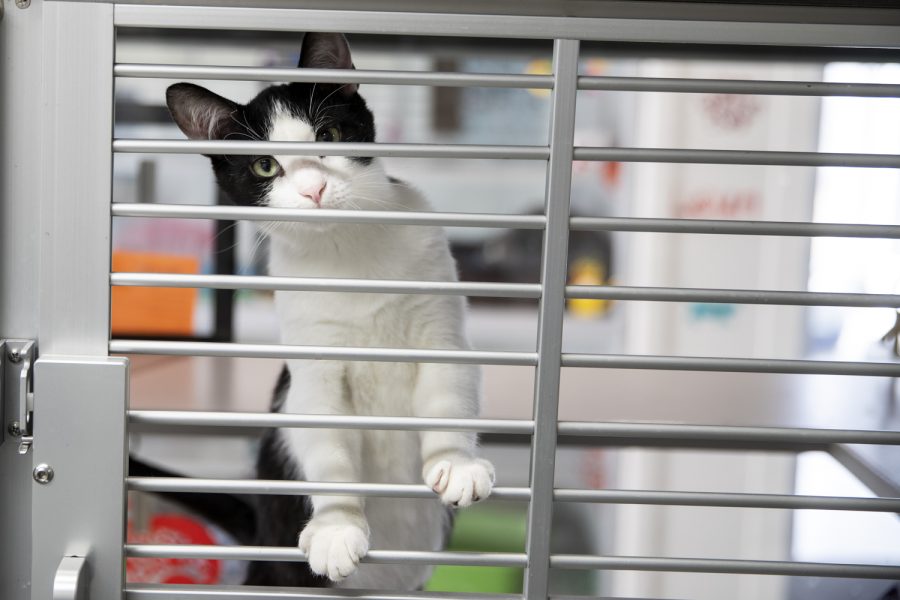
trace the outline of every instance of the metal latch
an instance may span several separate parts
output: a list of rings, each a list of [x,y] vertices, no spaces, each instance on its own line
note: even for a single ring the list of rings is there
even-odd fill
[[[33,365],[36,355],[36,346],[33,340],[7,339],[0,341],[0,418],[5,427],[0,428],[0,443],[5,443],[5,433],[18,440],[18,454],[26,454],[33,443],[33,383],[32,379]]]
[[[53,586],[53,600],[88,600],[88,571],[85,557],[73,556],[67,556],[62,559],[55,576]]]

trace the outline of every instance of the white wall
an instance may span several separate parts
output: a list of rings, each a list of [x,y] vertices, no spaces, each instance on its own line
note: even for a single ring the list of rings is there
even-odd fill
[[[640,94],[637,101],[634,146],[641,147],[815,151],[819,100],[804,98],[695,94]],[[812,217],[813,169],[789,167],[636,164],[629,167],[633,217],[807,221]],[[625,285],[802,290],[807,286],[808,239],[664,234],[635,234],[626,238]],[[758,307],[647,302],[627,304],[625,349],[630,354],[799,358],[804,348],[803,309],[788,307]],[[675,507],[619,506],[613,508],[615,532],[608,551],[620,555],[780,560],[788,558],[790,524],[788,511]],[[751,453],[634,450],[618,453],[615,488],[774,493],[792,493],[794,461],[791,456]],[[620,572],[610,575],[607,594],[711,599],[784,598],[786,590],[783,578]],[[638,66],[638,76],[743,79],[818,80],[822,76],[817,68],[785,65],[645,61]],[[727,392],[716,398],[697,397],[698,404],[729,402]]]

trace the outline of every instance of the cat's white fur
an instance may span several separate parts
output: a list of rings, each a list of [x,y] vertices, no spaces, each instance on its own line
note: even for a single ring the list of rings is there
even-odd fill
[[[282,429],[280,439],[310,481],[393,483],[427,483],[445,504],[467,505],[490,494],[494,479],[494,467],[477,456],[474,435],[456,432],[418,432],[306,429]],[[299,545],[308,555],[311,568],[346,587],[417,589],[425,583],[432,569],[422,565],[357,565],[368,549],[439,550],[444,536],[447,514],[439,499],[412,499],[312,496],[314,517],[299,537]],[[474,365],[288,360],[292,383],[282,410],[288,413],[379,415],[434,417],[474,417],[479,409],[480,369]],[[274,296],[282,327],[282,341],[287,344],[323,346],[466,349],[463,297],[445,296],[278,291]],[[279,276],[456,281],[455,265],[442,229],[432,227],[379,225],[270,223],[270,274]],[[301,193],[313,182],[325,179],[320,208],[428,211],[426,200],[410,186],[390,182],[376,159],[366,166],[342,157],[275,156],[285,172],[273,181],[267,204],[274,207],[319,208],[316,202]],[[281,109],[273,116],[268,138],[273,141],[313,141],[316,135],[310,124]]]

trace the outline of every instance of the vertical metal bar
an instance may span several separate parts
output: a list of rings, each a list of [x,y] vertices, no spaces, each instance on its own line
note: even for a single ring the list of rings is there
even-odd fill
[[[68,556],[85,557],[90,575],[90,598],[115,600],[122,597],[124,582],[124,557],[126,429],[125,408],[127,404],[128,384],[127,359],[115,357],[44,358],[38,360],[35,367],[35,405],[34,480],[30,477],[20,484],[32,486],[33,496],[31,598],[53,598],[53,583],[62,559]]]
[[[0,338],[36,339],[38,331],[38,279],[37,260],[40,236],[40,216],[37,186],[44,176],[40,152],[40,138],[34,132],[41,120],[40,96],[42,67],[41,22],[43,3],[34,1],[28,9],[18,9],[12,2],[4,2],[6,9],[0,22],[0,159]],[[18,440],[8,435],[0,446],[0,529],[4,540],[0,544],[0,597],[6,600],[25,600],[30,598],[31,524],[31,454],[18,455]],[[10,423],[8,418],[0,423],[0,430],[6,431]],[[12,409],[8,407],[5,416],[12,417]]]
[[[565,304],[564,289],[567,278],[568,229],[579,41],[557,39],[554,43],[554,86],[552,100],[550,130],[550,153],[546,184],[546,203],[547,225],[545,230],[541,274],[543,293],[539,307],[538,346],[538,363],[535,384],[534,409],[535,429],[532,446],[531,465],[531,487],[532,499],[529,506],[527,548],[528,563],[525,575],[524,595],[527,600],[544,600],[548,597],[550,542],[552,521],[558,406],[563,319]]]
[[[43,143],[41,217],[40,344],[41,354],[107,355],[109,324],[110,208],[111,195],[114,37],[112,5],[106,3],[49,1],[43,3],[43,97],[41,117]]]

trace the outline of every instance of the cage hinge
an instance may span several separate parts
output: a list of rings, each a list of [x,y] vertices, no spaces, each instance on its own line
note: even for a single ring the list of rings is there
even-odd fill
[[[33,365],[36,358],[36,343],[32,340],[6,339],[0,341],[0,421],[4,426],[0,428],[0,444],[5,443],[7,434],[18,442],[18,454],[26,454],[33,444]]]

